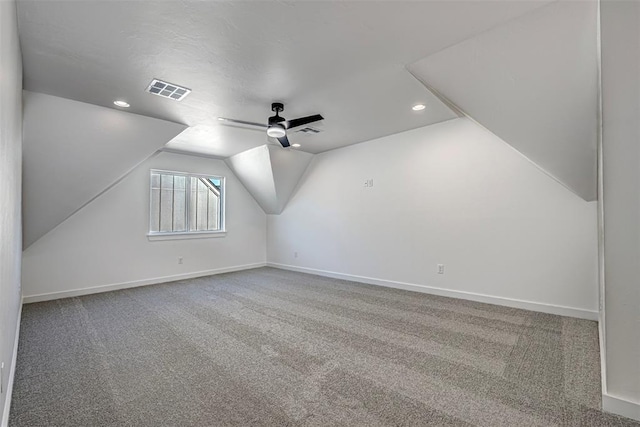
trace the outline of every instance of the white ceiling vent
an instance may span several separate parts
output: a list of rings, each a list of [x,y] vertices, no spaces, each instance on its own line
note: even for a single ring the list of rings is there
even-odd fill
[[[311,127],[305,127],[295,131],[297,132],[295,133],[303,133],[309,135],[313,135],[317,134],[321,132],[321,130]]]
[[[180,101],[186,97],[191,91],[190,89],[166,82],[154,78],[146,89],[149,93],[163,97],[175,100]]]

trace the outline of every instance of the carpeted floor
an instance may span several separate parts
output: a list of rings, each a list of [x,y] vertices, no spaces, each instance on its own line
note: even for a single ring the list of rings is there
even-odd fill
[[[438,426],[639,426],[630,420],[600,412],[600,381],[597,326],[594,322],[360,284],[268,268],[253,270],[24,306],[16,376],[10,419],[10,426],[192,426],[252,425],[325,426],[433,425]]]

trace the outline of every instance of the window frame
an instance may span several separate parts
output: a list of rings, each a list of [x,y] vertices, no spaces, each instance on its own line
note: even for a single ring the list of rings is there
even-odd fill
[[[186,172],[158,169],[149,169],[149,176],[148,199],[148,230],[147,235],[150,240],[167,240],[197,238],[216,237],[224,237],[226,234],[226,177],[218,175]],[[153,231],[151,229],[152,220],[151,216],[152,212],[152,177],[154,173],[157,174],[168,174],[181,176],[185,176],[185,191],[186,195],[185,206],[185,217],[186,231],[171,232]],[[191,192],[191,177],[200,178],[210,178],[219,179],[221,191],[219,203],[220,205],[219,214],[220,220],[219,224],[220,228],[216,230],[189,231],[190,225],[190,209],[189,211]]]

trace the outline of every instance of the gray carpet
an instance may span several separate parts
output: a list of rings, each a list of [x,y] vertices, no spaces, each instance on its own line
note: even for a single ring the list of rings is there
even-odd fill
[[[597,325],[593,322],[349,282],[266,268],[24,306],[10,426],[184,426],[261,425],[316,426],[343,425],[530,426],[627,426],[640,424],[599,411],[600,382]]]

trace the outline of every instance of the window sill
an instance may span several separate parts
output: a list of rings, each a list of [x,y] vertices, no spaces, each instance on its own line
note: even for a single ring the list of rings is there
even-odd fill
[[[194,239],[211,238],[217,238],[226,236],[226,231],[222,230],[223,231],[196,232],[168,233],[148,233],[147,237],[149,241],[178,240]]]

